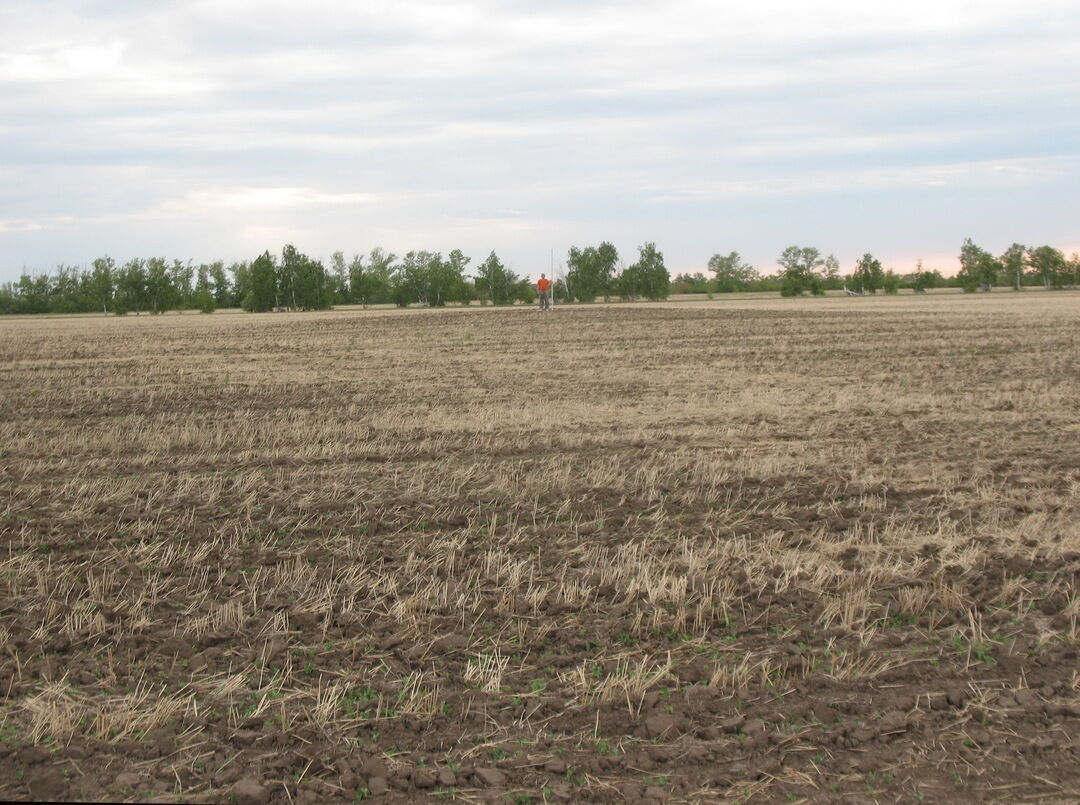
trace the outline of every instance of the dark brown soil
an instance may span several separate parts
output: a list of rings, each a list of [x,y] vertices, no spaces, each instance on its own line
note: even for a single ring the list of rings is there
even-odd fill
[[[1079,306],[980,306],[931,299],[907,306],[621,306],[558,310],[546,318],[525,310],[144,318],[0,323],[0,541],[0,797],[22,800],[228,802],[951,802],[1080,802],[1080,460],[1080,362],[1060,334],[1080,322]]]

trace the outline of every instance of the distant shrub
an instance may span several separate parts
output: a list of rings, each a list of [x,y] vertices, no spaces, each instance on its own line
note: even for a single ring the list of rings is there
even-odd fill
[[[201,313],[207,314],[215,312],[216,308],[216,302],[211,292],[207,289],[202,289],[194,295],[193,301]]]

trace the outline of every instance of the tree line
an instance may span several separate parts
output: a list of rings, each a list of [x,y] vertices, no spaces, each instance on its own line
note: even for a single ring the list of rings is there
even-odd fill
[[[919,293],[935,287],[955,287],[966,292],[989,291],[996,285],[1006,284],[1017,290],[1027,287],[1040,286],[1053,290],[1080,286],[1080,254],[1075,253],[1069,258],[1060,250],[1048,245],[1029,247],[1015,243],[997,257],[968,238],[961,245],[959,273],[947,278],[938,270],[924,268],[920,259],[913,271],[902,274],[887,268],[870,253],[864,254],[846,274],[842,273],[839,261],[833,254],[823,255],[817,248],[793,246],[786,248],[777,260],[780,270],[773,275],[763,275],[736,252],[713,255],[708,262],[710,277],[701,272],[679,274],[672,280],[672,293],[724,293],[746,291],[774,291],[786,296],[797,296],[806,293],[817,295],[846,288],[855,293],[896,293],[903,287]]]
[[[508,305],[535,302],[535,284],[507,267],[493,251],[469,273],[471,259],[455,248],[445,257],[437,251],[410,251],[401,257],[378,247],[347,260],[343,252],[334,252],[327,266],[289,244],[278,255],[267,251],[254,259],[225,265],[223,261],[201,264],[161,258],[134,258],[120,265],[108,255],[94,260],[88,268],[60,265],[53,272],[23,273],[18,281],[0,284],[0,314],[101,312],[122,315],[196,309],[208,313],[220,308],[235,307],[251,312],[278,310],[320,310],[346,304],[442,307],[449,303]],[[556,302],[590,302],[600,297],[663,299],[669,294],[670,278],[661,253],[651,241],[639,247],[638,261],[625,267],[612,243],[604,242],[598,246],[570,247],[566,272],[553,283]]]
[[[94,260],[88,268],[60,265],[51,273],[23,273],[18,281],[0,284],[0,313],[152,313],[194,309],[212,313],[216,308],[237,307],[250,312],[327,309],[335,305],[380,304],[439,306],[477,302],[498,305],[534,302],[535,285],[506,266],[493,251],[470,272],[471,259],[455,248],[445,258],[440,252],[410,251],[401,257],[378,247],[347,260],[343,252],[334,252],[327,266],[287,244],[278,256],[267,251],[252,260],[225,265],[223,261],[201,264],[161,258],[135,258],[119,265],[108,255]],[[637,260],[627,267],[612,243],[568,249],[566,269],[552,284],[556,302],[591,302],[597,299],[665,299],[672,293],[724,293],[746,291],[774,291],[790,297],[846,288],[857,293],[895,293],[904,287],[921,293],[932,287],[955,287],[968,292],[986,291],[1003,282],[1017,289],[1039,285],[1051,290],[1080,286],[1080,254],[1069,257],[1050,245],[1030,247],[1015,243],[997,257],[968,238],[961,244],[960,271],[950,278],[919,264],[905,275],[886,268],[871,253],[865,253],[845,275],[836,257],[812,247],[789,246],[778,257],[779,272],[765,276],[735,252],[713,255],[706,264],[710,277],[701,272],[670,277],[662,254],[651,241],[639,246]]]

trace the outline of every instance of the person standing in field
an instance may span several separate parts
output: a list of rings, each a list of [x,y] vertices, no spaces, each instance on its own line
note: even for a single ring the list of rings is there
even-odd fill
[[[537,286],[540,310],[549,310],[551,306],[550,293],[551,281],[547,279],[545,274],[542,273],[540,278],[537,282]]]

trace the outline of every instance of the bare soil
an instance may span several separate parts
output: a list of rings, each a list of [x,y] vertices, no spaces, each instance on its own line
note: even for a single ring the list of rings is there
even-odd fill
[[[1000,294],[980,298],[769,300],[563,308],[547,315],[524,309],[0,320],[0,796],[6,799],[272,803],[354,802],[1076,802],[1080,793],[1080,295]]]

